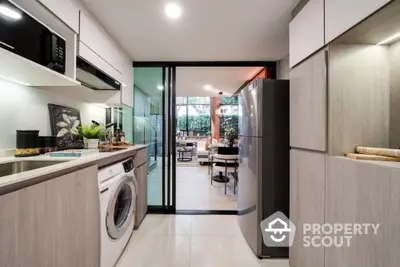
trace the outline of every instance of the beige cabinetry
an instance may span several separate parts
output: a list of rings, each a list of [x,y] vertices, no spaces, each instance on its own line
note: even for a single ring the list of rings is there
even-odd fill
[[[138,150],[136,155],[134,157],[135,175],[138,182],[138,192],[136,212],[135,227],[138,227],[141,223],[147,212],[148,206],[148,192],[148,155],[147,148],[143,148],[145,149]]]
[[[372,14],[383,6],[392,0],[325,0],[325,40],[327,44]]]
[[[290,23],[290,66],[291,68],[324,46],[324,0],[310,0]]]
[[[400,226],[400,168],[396,167],[389,167],[379,162],[370,163],[357,161],[341,157],[329,157],[327,162],[326,223],[332,223],[380,224],[376,235],[369,228],[369,234],[353,236],[351,240],[350,247],[326,248],[326,267],[336,267],[340,266],[363,267],[400,266],[400,258],[398,251],[400,244],[400,237],[397,233]]]
[[[296,234],[293,246],[289,249],[289,259],[291,267],[324,267],[324,249],[311,247],[307,248],[303,246],[303,230],[302,228],[304,223],[315,223],[324,224],[325,189],[326,154],[317,153],[292,149],[290,153],[290,219],[297,226]]]
[[[327,74],[326,50],[323,50],[305,61],[291,70],[290,75],[290,143],[291,147],[301,148],[320,151],[326,151],[327,147]]]
[[[23,266],[60,267],[100,267],[100,222],[99,191],[97,177],[98,166],[96,165],[75,172],[4,195],[0,197],[0,253],[1,265],[12,267]]]

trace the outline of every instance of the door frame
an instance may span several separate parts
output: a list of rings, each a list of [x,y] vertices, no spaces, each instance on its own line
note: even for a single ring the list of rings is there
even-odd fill
[[[162,206],[148,206],[148,213],[173,214],[219,214],[224,215],[237,214],[237,211],[215,210],[176,210],[176,153],[174,153],[176,150],[176,67],[192,67],[196,68],[203,67],[262,67],[263,69],[253,77],[250,81],[261,73],[266,68],[269,79],[276,79],[277,75],[277,69],[278,65],[276,61],[133,61],[132,67],[157,67],[162,68],[162,76],[164,88],[168,88],[166,96],[164,89],[162,93],[162,99],[168,101],[168,105],[163,101],[163,105],[162,119],[163,125],[162,138],[163,142],[162,155],[163,160],[162,165]],[[248,83],[247,80],[233,95],[237,95]],[[168,121],[167,132],[164,128]],[[165,160],[167,157],[167,165]]]

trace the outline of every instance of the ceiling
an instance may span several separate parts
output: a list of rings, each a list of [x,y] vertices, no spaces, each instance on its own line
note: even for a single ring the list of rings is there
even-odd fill
[[[82,0],[86,6],[95,16],[106,29],[108,33],[120,43],[124,50],[128,52],[134,61],[246,61],[279,60],[287,55],[289,41],[288,26],[291,16],[291,11],[299,0],[216,0],[212,1],[190,0],[175,0],[183,7],[182,16],[177,20],[170,20],[164,14],[164,7],[168,0]]]
[[[247,80],[249,80],[262,70],[262,67],[204,67],[200,68],[188,67],[187,68],[181,67],[176,70],[176,96],[219,96],[218,92],[223,92],[223,96],[230,96],[236,92]],[[205,90],[205,84],[211,85],[211,89]]]
[[[223,96],[229,96],[236,92],[246,81],[252,78],[261,71],[262,67],[176,67],[176,95],[189,97],[190,96],[220,96],[218,92],[224,92]],[[158,85],[162,85],[162,72],[161,68],[134,68],[134,78],[135,86],[139,87],[144,92],[153,98],[160,98],[163,92],[157,88]],[[211,85],[211,89],[205,91],[205,84]]]

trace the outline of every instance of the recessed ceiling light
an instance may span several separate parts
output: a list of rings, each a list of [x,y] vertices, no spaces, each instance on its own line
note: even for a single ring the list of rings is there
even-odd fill
[[[157,85],[157,89],[159,90],[163,90],[165,88],[161,85]]]
[[[206,84],[204,87],[205,90],[211,90],[212,88],[213,87],[209,84]]]
[[[4,5],[0,5],[0,14],[2,14],[6,16],[15,20],[18,20],[22,18],[21,14],[18,12]]]
[[[182,9],[181,8],[178,4],[174,3],[168,3],[165,7],[165,12],[167,16],[168,17],[172,19],[176,19],[180,17],[182,13]]]
[[[400,38],[400,33],[398,33],[384,40],[377,44],[378,45],[383,45],[388,44],[393,41],[399,38]]]

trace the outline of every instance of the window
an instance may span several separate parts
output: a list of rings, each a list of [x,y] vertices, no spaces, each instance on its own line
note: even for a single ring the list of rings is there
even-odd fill
[[[221,99],[221,104],[220,111],[221,109],[220,130],[220,136],[223,137],[225,136],[225,131],[227,127],[231,126],[235,128],[237,132],[239,132],[238,125],[239,105],[238,107],[238,97],[224,97],[222,98]]]
[[[185,135],[190,136],[198,136],[196,135],[204,136],[209,135],[211,131],[211,122],[210,97],[190,97],[184,98],[180,96],[179,101],[177,97],[177,130]]]

